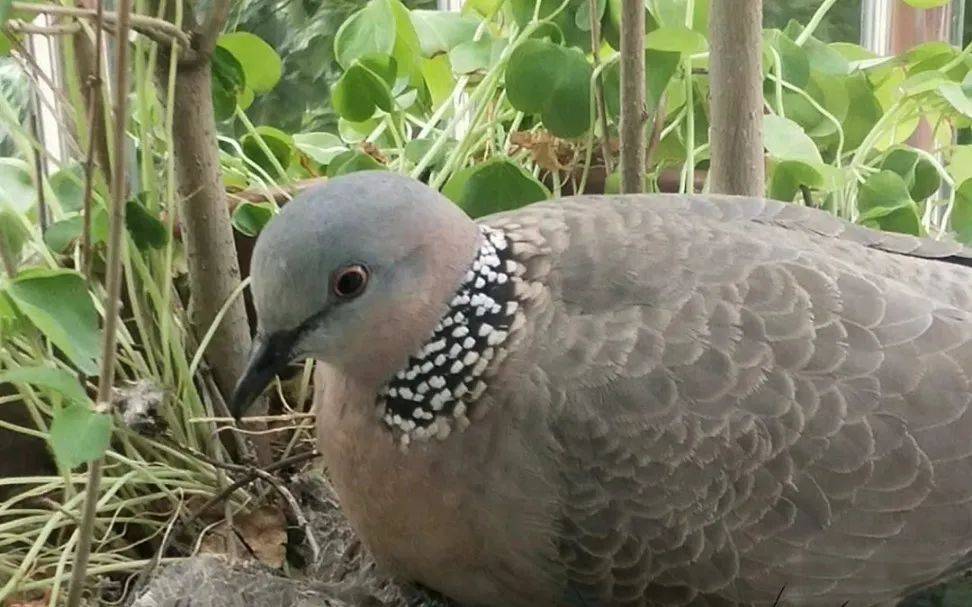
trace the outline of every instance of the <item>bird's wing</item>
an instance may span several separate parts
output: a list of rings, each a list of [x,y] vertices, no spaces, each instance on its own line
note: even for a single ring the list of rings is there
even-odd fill
[[[574,592],[599,604],[704,604],[721,600],[771,604],[779,591],[798,604],[871,604],[927,582],[961,561],[972,548],[972,330],[972,271],[961,264],[968,252],[931,241],[879,234],[832,219],[820,212],[747,199],[645,197],[621,199],[574,199],[490,219],[507,231],[524,266],[533,323],[507,364],[542,370],[521,376],[521,381],[547,380],[553,393],[550,425],[562,448],[564,486],[562,551]]]

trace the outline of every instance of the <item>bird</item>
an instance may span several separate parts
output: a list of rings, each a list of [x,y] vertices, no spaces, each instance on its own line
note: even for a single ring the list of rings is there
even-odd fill
[[[473,220],[442,194],[400,174],[368,171],[339,177],[299,193],[265,228],[254,245],[251,286],[258,322],[249,364],[229,402],[238,417],[284,366],[316,359],[314,401],[319,449],[345,514],[378,563],[399,580],[430,588],[461,605],[474,607],[579,606],[882,605],[966,570],[972,557],[972,251],[953,242],[880,232],[805,206],[757,198],[714,195],[586,195],[550,200]]]

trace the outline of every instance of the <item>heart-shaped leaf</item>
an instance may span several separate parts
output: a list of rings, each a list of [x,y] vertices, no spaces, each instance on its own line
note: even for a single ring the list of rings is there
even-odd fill
[[[822,164],[822,159],[817,147],[800,126],[791,120],[775,115],[765,115],[764,120],[764,144],[770,156],[775,159],[783,161],[789,160],[802,162],[812,166]]]
[[[332,89],[332,103],[340,116],[352,122],[362,122],[372,117],[378,108],[389,113],[393,108],[393,99],[390,87],[394,81],[397,70],[392,56],[384,56],[368,56],[355,61],[344,73]]]
[[[239,31],[220,35],[218,42],[218,46],[227,50],[236,58],[244,71],[246,86],[256,93],[264,93],[274,88],[281,78],[282,70],[282,62],[280,57],[272,47],[259,37],[251,33]]]
[[[236,207],[232,216],[232,223],[237,230],[243,234],[250,237],[254,237],[258,235],[273,216],[274,212],[274,206],[270,203],[257,203],[243,202]]]
[[[214,50],[211,60],[212,80],[212,93],[215,117],[219,121],[231,118],[235,112],[246,86],[246,78],[244,70],[238,59],[227,49],[217,46]]]
[[[168,234],[165,226],[160,219],[150,212],[141,204],[135,201],[129,201],[126,206],[126,214],[125,221],[126,227],[136,247],[141,250],[160,249],[168,243]]]
[[[476,218],[498,212],[515,209],[530,203],[546,199],[550,196],[546,188],[520,166],[508,159],[498,157],[455,174],[443,191],[472,217]]]
[[[89,405],[73,404],[67,407],[55,410],[49,436],[49,444],[59,464],[67,469],[72,469],[84,463],[98,459],[103,456],[110,444],[112,421],[110,415],[94,412]]]
[[[293,140],[291,136],[278,129],[268,126],[260,126],[255,129],[256,133],[248,133],[242,137],[241,142],[245,155],[255,162],[271,175],[276,173],[273,163],[268,157],[257,139],[257,134],[273,155],[277,162],[285,169],[290,165],[293,152]]]
[[[21,383],[28,384],[58,393],[72,403],[87,404],[90,400],[77,378],[63,369],[44,366],[14,368],[0,373],[0,383]]]
[[[298,133],[293,136],[294,143],[298,150],[319,164],[325,166],[329,164],[334,157],[346,151],[347,147],[339,137],[331,133],[323,132],[313,132],[309,133]]]
[[[32,207],[36,199],[36,193],[28,164],[16,158],[0,158],[0,209],[6,209],[19,213],[25,213]]]
[[[21,312],[79,369],[87,375],[95,375],[98,371],[97,361],[100,357],[100,329],[98,325],[98,316],[83,277],[75,272],[64,270],[32,270],[20,274],[16,279],[10,282],[5,291]]]
[[[578,137],[590,128],[590,83],[592,68],[581,51],[575,48],[569,49],[544,40],[527,40],[512,53],[507,68],[506,76],[507,92],[510,103],[516,108],[527,113],[539,113],[545,126],[551,133],[560,137]]]
[[[336,34],[334,44],[336,61],[346,70],[358,59],[364,56],[375,54],[390,55],[394,49],[396,33],[396,25],[395,14],[389,0],[370,0],[364,7],[349,17],[341,26]]]
[[[704,51],[707,47],[706,39],[702,34],[684,27],[662,27],[648,33],[645,38],[645,48],[659,51],[686,54],[691,54]]]

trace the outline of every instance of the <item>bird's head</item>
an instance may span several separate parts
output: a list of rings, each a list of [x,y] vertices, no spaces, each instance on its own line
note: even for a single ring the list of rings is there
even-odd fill
[[[254,248],[251,269],[251,287],[259,323],[246,370],[238,383],[230,407],[238,418],[284,366],[311,357],[328,363],[363,381],[377,384],[404,364],[408,354],[422,343],[434,326],[476,252],[479,234],[476,224],[447,199],[417,181],[387,172],[358,172],[306,190],[289,202],[261,233]]]

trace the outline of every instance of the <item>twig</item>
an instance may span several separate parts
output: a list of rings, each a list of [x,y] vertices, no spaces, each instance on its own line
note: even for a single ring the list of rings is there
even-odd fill
[[[291,462],[298,459],[308,459],[320,455],[313,451],[288,458],[264,470],[256,467],[227,463],[212,459],[192,450],[191,454],[215,467],[231,471],[244,472],[253,480],[260,478],[271,484],[274,488],[289,505],[299,526],[304,530],[307,541],[311,549],[314,563],[318,562],[320,554],[320,549],[309,523],[299,504],[292,494],[283,484],[280,480],[270,473],[270,469],[280,469],[285,462]],[[202,514],[210,503],[206,503],[196,514]]]
[[[104,337],[97,398],[98,405],[110,402],[114,377],[116,337],[119,312],[122,258],[122,233],[125,219],[126,189],[125,153],[129,73],[128,58],[128,35],[131,23],[132,0],[118,0],[118,42],[116,46],[115,85],[115,112],[114,149],[116,166],[112,176],[112,199],[107,250],[107,268]],[[82,520],[79,530],[79,540],[71,577],[67,607],[78,607],[84,589],[101,481],[103,456],[89,463]]]
[[[191,49],[191,43],[188,35],[179,28],[165,20],[145,15],[134,14],[130,16],[130,26],[125,28],[126,32],[131,29],[161,44],[168,45],[175,39],[185,49]],[[27,2],[13,2],[10,10],[27,12],[33,14],[55,14],[90,19],[97,17],[98,10],[85,8],[47,4],[34,4]],[[120,24],[120,11],[103,11],[103,22],[110,24]],[[125,38],[119,37],[120,40],[127,39],[127,32]]]
[[[230,470],[246,473],[243,477],[230,484],[219,493],[210,499],[190,516],[187,523],[196,519],[214,505],[227,498],[239,489],[262,477],[256,472],[257,468],[235,464],[216,462],[210,458],[196,452],[191,452],[192,455],[214,466],[220,466]],[[308,451],[276,462],[262,469],[262,472],[269,473],[314,459],[320,455],[317,451]]]
[[[47,203],[44,186],[45,170],[44,159],[39,149],[35,146],[32,147],[34,164],[34,179],[37,192],[37,206],[39,225],[40,231],[42,235],[46,233],[49,221]],[[35,91],[34,100],[34,111],[32,112],[30,124],[33,138],[43,145],[40,122],[37,117],[40,112],[39,92]]]
[[[289,505],[298,525],[303,529],[306,540],[311,550],[314,565],[319,564],[320,554],[320,549],[313,531],[308,520],[304,514],[298,502],[291,492],[287,489],[279,479],[268,473],[258,469],[254,469],[254,472],[261,478],[270,483]]]
[[[80,25],[76,23],[48,26],[42,26],[24,22],[19,20],[10,20],[3,26],[12,33],[23,34],[31,34],[55,36],[62,35],[72,35],[76,33],[80,30]]]
[[[293,412],[288,414],[278,415],[270,415],[251,417],[245,418],[249,421],[258,422],[287,421],[294,421],[298,419],[304,419],[313,418],[317,415],[313,413],[297,412]],[[227,417],[214,416],[212,417],[193,417],[188,419],[186,423],[233,423],[237,420],[232,417]]]
[[[97,96],[101,94],[101,62],[103,47],[104,11],[103,0],[96,0],[94,55],[94,64],[86,83],[87,93],[88,118],[87,123],[89,135],[84,171],[85,177],[83,201],[83,218],[81,260],[82,269],[86,277],[91,278],[91,227],[92,223],[95,153],[96,142],[102,135],[102,114],[99,110],[102,106]],[[106,166],[101,168],[107,173],[110,168]]]
[[[601,123],[602,136],[601,141],[602,153],[606,176],[613,172],[612,163],[612,156],[609,143],[610,133],[602,78],[599,74],[594,81],[596,105]],[[597,72],[600,65],[600,49],[601,45],[600,18],[597,10],[598,0],[589,0],[592,55],[592,63],[594,71]]]

